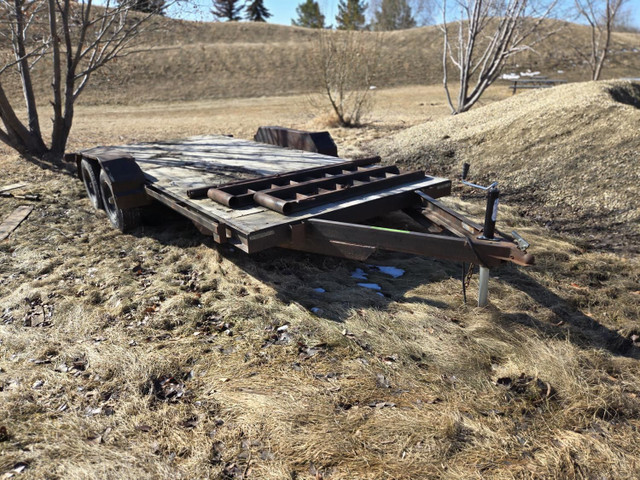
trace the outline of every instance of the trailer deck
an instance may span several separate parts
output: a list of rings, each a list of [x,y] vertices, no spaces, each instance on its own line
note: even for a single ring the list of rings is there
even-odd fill
[[[186,192],[209,186],[234,182],[256,177],[271,176],[314,167],[324,167],[344,163],[344,159],[307,151],[280,148],[276,146],[222,136],[211,135],[195,137],[172,142],[143,143],[111,147],[97,147],[80,152],[83,156],[98,159],[107,155],[117,157],[132,156],[144,175],[146,182],[145,188],[148,195],[187,216],[214,234],[221,224],[225,227],[228,241],[249,254],[278,245],[287,240],[289,227],[311,218],[333,219],[347,216],[366,219],[403,207],[394,202],[419,189],[427,191],[435,198],[449,194],[451,183],[448,179],[426,176],[422,179],[376,192],[325,204],[288,215],[283,215],[258,204],[240,208],[231,208],[207,198],[190,198]]]
[[[139,208],[155,200],[189,218],[202,233],[212,236],[217,243],[229,243],[248,253],[279,247],[363,260],[378,250],[389,250],[477,264],[481,274],[479,304],[486,304],[488,268],[507,262],[525,265],[533,264],[533,257],[526,253],[527,243],[516,234],[516,239],[495,231],[498,192],[493,185],[488,189],[485,225],[480,225],[445,207],[436,199],[451,193],[451,181],[419,171],[404,173],[391,165],[378,165],[379,157],[347,161],[336,156],[216,135],[209,135],[174,141],[91,148],[73,155],[91,201],[96,208],[104,208],[113,224],[124,231],[137,225]],[[397,230],[363,224],[366,220],[400,209],[422,226],[422,231]],[[290,145],[297,138],[307,148],[308,139],[299,136],[308,133],[262,126],[255,138],[274,138],[283,145]],[[336,154],[335,145],[325,131],[308,135],[325,133]]]

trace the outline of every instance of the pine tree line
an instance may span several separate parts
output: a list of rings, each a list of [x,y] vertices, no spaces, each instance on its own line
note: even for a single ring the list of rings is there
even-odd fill
[[[335,18],[336,22],[336,28],[342,30],[395,30],[412,28],[417,25],[411,3],[418,5],[424,3],[419,1],[409,2],[409,0],[373,0],[371,7],[363,0],[340,0],[338,4],[338,13]],[[314,0],[306,0],[299,4],[296,10],[297,18],[292,20],[292,25],[310,28],[325,28],[325,18],[320,9],[318,2]],[[369,7],[372,11],[372,23],[367,26],[365,13]]]
[[[338,12],[335,18],[336,22],[336,28],[342,30],[394,30],[414,28],[417,24],[412,8],[412,4],[416,5],[415,0],[411,4],[409,0],[372,0],[371,6],[363,0],[339,0],[338,7]],[[243,19],[259,22],[264,22],[272,15],[264,5],[264,0],[213,0],[212,13],[219,19],[230,21],[239,21]],[[297,18],[292,19],[292,25],[309,28],[327,28],[325,15],[321,11],[318,1],[312,0],[305,0],[298,5],[296,9]],[[367,25],[365,12],[369,9],[373,11],[371,24]],[[136,0],[140,2],[159,1],[163,0]]]
[[[260,22],[265,22],[272,15],[264,5],[264,0],[254,0],[242,2],[239,0],[212,0],[212,13],[216,18],[231,21],[238,21],[242,20],[242,10],[245,12],[244,18],[249,21]]]

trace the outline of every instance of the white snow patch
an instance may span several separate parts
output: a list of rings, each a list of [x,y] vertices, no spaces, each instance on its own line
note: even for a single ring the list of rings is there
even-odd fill
[[[398,278],[404,275],[405,271],[405,270],[396,267],[390,266],[376,266],[376,267],[380,272],[388,275],[394,278]]]
[[[362,280],[366,280],[368,279],[367,275],[369,275],[361,269],[360,268],[356,268],[356,269],[353,273],[352,271],[351,277],[357,279]]]
[[[538,71],[532,72],[529,70],[526,72],[520,72],[520,75],[523,76],[532,77],[540,75],[540,72]]]
[[[362,286],[361,287],[370,289],[375,290],[381,290],[382,288],[378,284],[372,283],[358,283],[358,286]]]
[[[504,80],[516,80],[520,78],[520,75],[513,73],[506,73],[501,76],[501,78]]]

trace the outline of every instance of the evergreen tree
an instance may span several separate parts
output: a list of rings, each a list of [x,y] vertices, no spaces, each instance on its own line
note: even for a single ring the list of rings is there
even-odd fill
[[[237,4],[239,0],[213,0],[213,7],[211,11],[214,16],[220,19],[225,19],[228,21],[237,21],[241,20],[240,13],[243,7]]]
[[[122,1],[118,3],[121,5],[130,5],[131,10],[134,10],[146,13],[153,13],[161,15],[165,15],[165,8],[166,10],[165,0],[131,0],[127,1]]]
[[[406,0],[382,0],[380,7],[375,13],[375,26],[376,30],[397,30],[413,28],[417,25],[409,5]]]
[[[343,30],[362,30],[365,25],[365,17],[364,13],[367,8],[367,4],[358,0],[340,0],[338,7],[338,15],[336,16],[337,28]]]
[[[266,19],[273,15],[265,8],[263,0],[254,0],[246,6],[246,19],[250,21],[259,22],[266,22]]]
[[[325,17],[321,12],[318,2],[311,0],[307,0],[302,3],[295,9],[298,16],[297,20],[292,20],[292,25],[310,28],[325,28]]]

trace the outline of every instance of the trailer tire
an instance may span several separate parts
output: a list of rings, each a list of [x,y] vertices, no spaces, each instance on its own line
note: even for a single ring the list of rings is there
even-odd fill
[[[87,159],[83,158],[80,165],[81,174],[87,195],[92,205],[95,209],[103,209],[103,202],[98,177],[100,169]]]
[[[123,233],[133,230],[140,225],[140,208],[121,209],[116,205],[111,182],[104,170],[101,170],[99,178],[100,191],[103,201],[104,208],[110,221],[114,227],[118,228]]]

